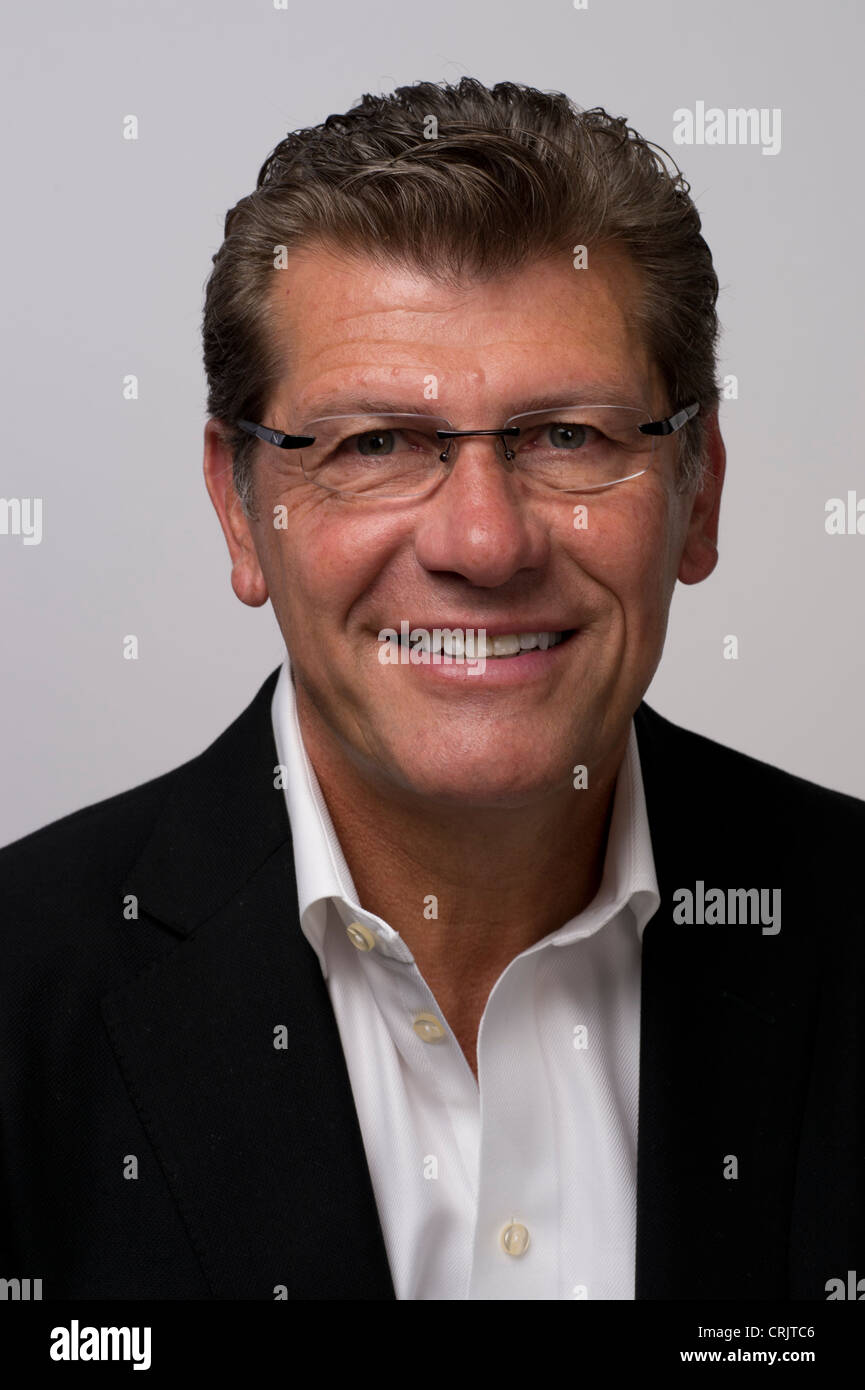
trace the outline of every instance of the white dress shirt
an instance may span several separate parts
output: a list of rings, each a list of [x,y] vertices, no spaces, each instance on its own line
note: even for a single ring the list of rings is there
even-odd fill
[[[320,960],[344,1051],[396,1295],[401,1300],[634,1299],[641,936],[659,901],[634,724],[617,781],[601,886],[588,908],[517,956],[498,978],[483,1011],[477,1042],[477,1080],[400,933],[362,907],[300,732],[288,658],[274,688],[272,719],[292,832],[301,928]],[[352,1258],[350,1230],[343,1258]]]

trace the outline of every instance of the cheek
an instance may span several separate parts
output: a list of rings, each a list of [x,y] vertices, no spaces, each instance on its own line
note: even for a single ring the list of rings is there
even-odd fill
[[[658,607],[659,600],[669,592],[671,563],[668,534],[669,512],[665,495],[653,488],[624,497],[616,496],[611,492],[593,501],[588,497],[586,504],[585,529],[574,529],[570,550],[582,568],[624,608],[646,610]]]
[[[339,623],[359,599],[368,594],[402,542],[405,526],[402,521],[398,530],[394,518],[377,512],[362,513],[356,505],[351,511],[334,498],[316,499],[288,510],[284,529],[274,529],[267,542],[271,597],[287,615],[292,615],[296,631],[313,630],[321,623]]]

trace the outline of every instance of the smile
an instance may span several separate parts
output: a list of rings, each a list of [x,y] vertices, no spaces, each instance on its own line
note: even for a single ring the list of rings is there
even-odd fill
[[[571,637],[574,630],[526,632],[522,633],[487,635],[483,629],[442,628],[412,629],[410,636],[404,626],[400,640],[400,647],[411,648],[435,655],[443,652],[446,656],[495,659],[510,658],[532,650],[546,651]]]

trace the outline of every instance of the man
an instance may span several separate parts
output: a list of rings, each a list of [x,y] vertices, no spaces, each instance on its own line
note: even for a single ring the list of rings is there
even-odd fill
[[[273,604],[287,658],[225,735],[186,766],[26,838],[0,855],[5,913],[4,1266],[43,1278],[46,1298],[439,1299],[826,1298],[827,1283],[863,1261],[861,1031],[863,913],[849,867],[865,827],[863,806],[672,726],[642,702],[661,655],[672,589],[713,572],[725,456],[717,419],[715,273],[686,184],[625,122],[524,87],[462,80],[456,87],[419,83],[286,138],[263,166],[256,191],[232,210],[206,293],[204,341],[209,390],[204,475],[229,546],[234,592],[247,605]]]

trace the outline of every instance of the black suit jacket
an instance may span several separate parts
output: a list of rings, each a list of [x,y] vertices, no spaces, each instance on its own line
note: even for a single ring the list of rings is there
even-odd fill
[[[0,1276],[43,1279],[44,1298],[273,1299],[281,1287],[298,1299],[391,1299],[394,1292],[340,1040],[317,958],[300,931],[290,834],[270,721],[274,671],[246,711],[203,754],[164,776],[65,818],[0,851],[0,910],[3,918],[0,1063]],[[635,717],[662,905],[643,938],[637,1217],[637,1298],[826,1298],[826,1281],[865,1269],[865,1170],[863,1056],[865,803],[815,786],[676,727],[643,704]],[[782,888],[782,930],[772,937],[756,926],[679,926],[672,921],[673,892],[701,880],[709,887]],[[287,1026],[288,1048],[273,1046],[278,1025]]]

